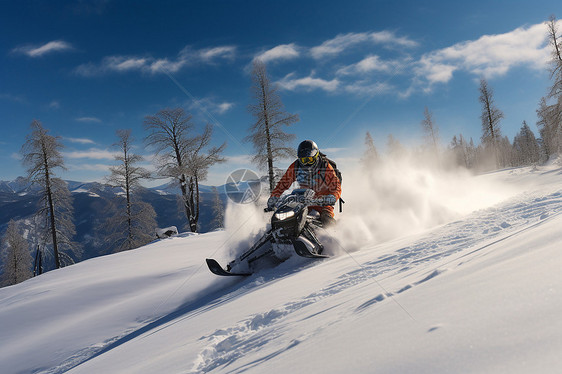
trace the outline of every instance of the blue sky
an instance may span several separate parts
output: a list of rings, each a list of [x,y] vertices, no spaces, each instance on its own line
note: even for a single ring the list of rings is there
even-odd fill
[[[8,180],[24,174],[18,154],[33,119],[38,119],[54,135],[62,136],[67,171],[60,174],[63,178],[82,181],[101,180],[112,163],[116,129],[132,128],[138,152],[146,157],[148,166],[152,152],[143,146],[143,118],[166,107],[181,106],[192,114],[199,128],[208,122],[215,125],[215,143],[227,142],[228,163],[211,168],[207,184],[224,184],[229,171],[242,167],[254,168],[248,161],[252,146],[242,142],[253,119],[246,109],[251,100],[249,66],[256,57],[265,61],[272,80],[277,83],[287,111],[300,114],[301,120],[289,130],[300,139],[312,138],[340,162],[342,170],[360,155],[364,133],[369,130],[382,151],[390,132],[404,144],[416,144],[421,136],[420,126],[425,105],[432,111],[444,146],[459,132],[479,143],[480,133],[478,82],[484,76],[495,91],[496,105],[505,113],[501,131],[512,139],[525,119],[536,133],[536,109],[550,82],[546,63],[549,57],[544,20],[562,10],[558,1],[270,1],[0,1],[0,180]],[[287,160],[277,166],[288,166]]]

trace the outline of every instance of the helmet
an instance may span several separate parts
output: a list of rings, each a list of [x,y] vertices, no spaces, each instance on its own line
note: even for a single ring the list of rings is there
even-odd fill
[[[318,147],[314,141],[309,140],[305,140],[299,144],[297,154],[299,163],[303,166],[310,166],[315,165],[318,159],[320,153]]]

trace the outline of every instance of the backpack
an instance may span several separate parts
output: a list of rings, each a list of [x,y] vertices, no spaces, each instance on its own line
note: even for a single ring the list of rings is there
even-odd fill
[[[327,162],[331,165],[334,170],[336,175],[338,178],[340,182],[340,185],[342,182],[342,175],[341,171],[337,168],[337,166],[336,162],[328,158],[325,153],[319,152],[320,156]]]
[[[340,185],[342,182],[342,175],[341,171],[337,168],[337,166],[336,162],[327,157],[324,153],[320,152],[319,151],[320,156],[323,159],[331,165],[334,170],[336,175],[340,182]],[[345,202],[340,196],[339,203],[339,208],[340,214],[343,210],[343,205]]]

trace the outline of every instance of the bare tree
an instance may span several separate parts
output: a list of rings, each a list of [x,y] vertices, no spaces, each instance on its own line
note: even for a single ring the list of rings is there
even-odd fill
[[[557,21],[554,15],[552,15],[547,23],[549,41],[552,48],[551,57],[552,55],[551,64],[551,77],[554,81],[549,94],[549,97],[557,97],[562,95],[562,37],[558,35]]]
[[[210,144],[212,133],[212,127],[207,125],[202,135],[196,136],[191,135],[194,126],[191,122],[191,116],[185,113],[181,107],[174,109],[165,109],[160,111],[155,115],[146,117],[144,123],[145,127],[150,133],[146,139],[147,145],[154,147],[156,152],[158,173],[161,177],[172,178],[179,183],[182,196],[182,202],[191,232],[196,232],[199,215],[199,187],[198,183],[206,178],[208,169],[213,164],[224,161],[220,154],[225,148],[225,144],[219,147],[213,147],[205,154],[205,150]]]
[[[130,130],[117,130],[119,141],[113,145],[120,148],[120,154],[114,157],[120,163],[110,168],[111,174],[107,179],[108,184],[114,187],[119,187],[123,189],[125,195],[117,197],[116,210],[115,214],[107,220],[105,225],[110,233],[107,238],[109,243],[118,251],[134,249],[150,242],[153,238],[152,234],[157,225],[155,220],[156,214],[152,206],[136,198],[141,180],[150,178],[150,173],[143,168],[136,165],[143,160],[143,157],[132,152],[133,139]]]
[[[27,241],[23,237],[18,231],[16,223],[14,220],[10,220],[8,227],[3,239],[7,249],[4,255],[3,262],[4,266],[3,270],[4,284],[7,285],[13,285],[24,281],[32,277],[32,273],[31,269],[32,265],[32,258],[30,254]]]
[[[196,137],[192,148],[187,155],[187,162],[188,174],[190,179],[189,192],[190,190],[189,202],[192,208],[193,214],[193,219],[189,222],[191,227],[197,228],[200,214],[200,198],[199,183],[207,179],[208,170],[212,165],[227,161],[221,155],[227,145],[224,143],[218,147],[209,147],[212,137],[212,125],[208,124],[205,128],[202,135]]]
[[[295,139],[295,134],[288,134],[284,132],[283,126],[288,126],[299,121],[298,115],[290,114],[284,111],[284,107],[280,98],[277,92],[278,88],[270,82],[265,65],[261,60],[255,60],[253,64],[252,76],[253,84],[251,88],[255,104],[249,105],[248,110],[255,117],[256,121],[250,128],[250,134],[244,140],[252,142],[256,153],[253,160],[258,166],[263,168],[267,167],[268,171],[270,191],[274,189],[275,185],[274,178],[274,162],[280,158],[295,156],[295,150],[287,144]]]
[[[44,129],[39,121],[35,120],[31,124],[32,131],[22,148],[23,163],[27,168],[28,179],[41,187],[40,207],[37,214],[43,218],[45,232],[49,233],[47,237],[52,246],[56,269],[60,268],[63,260],[67,262],[72,262],[71,258],[62,252],[63,249],[70,249],[76,257],[80,257],[81,252],[80,246],[70,240],[75,234],[75,227],[72,221],[73,212],[71,195],[65,182],[55,176],[56,169],[65,169],[63,157],[60,152],[62,146],[58,137],[54,137],[48,134],[48,130]]]
[[[490,87],[485,79],[481,79],[479,89],[480,93],[479,100],[482,105],[481,121],[483,134],[481,139],[484,145],[491,148],[495,158],[496,163],[496,167],[500,167],[499,150],[499,143],[502,138],[500,127],[500,121],[504,116],[503,112],[496,107],[494,101],[492,88]]]
[[[438,128],[434,121],[432,112],[430,112],[427,106],[424,109],[424,120],[421,121],[422,128],[425,134],[426,140],[429,144],[435,155],[438,156],[439,154],[439,133]]]

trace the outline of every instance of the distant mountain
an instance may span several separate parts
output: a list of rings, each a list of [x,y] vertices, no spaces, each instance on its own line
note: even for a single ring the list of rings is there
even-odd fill
[[[108,253],[99,237],[98,227],[108,218],[109,204],[124,190],[95,182],[88,183],[73,181],[66,181],[73,198],[74,218],[77,233],[74,239],[83,246],[84,254],[81,260],[99,256]],[[33,236],[32,218],[36,211],[39,199],[38,188],[29,184],[25,179],[20,177],[13,181],[0,181],[0,238],[4,233],[8,223],[12,219],[16,220],[24,228],[28,236]],[[179,204],[179,189],[171,183],[153,188],[144,188],[139,191],[139,196],[141,200],[152,205],[157,213],[156,221],[159,227],[175,226],[182,232],[187,224],[184,213]],[[201,197],[199,226],[202,233],[213,229],[210,225],[213,219],[212,209],[214,196],[212,187],[206,186],[200,186],[200,197]],[[222,203],[226,202],[224,188],[218,188]]]

